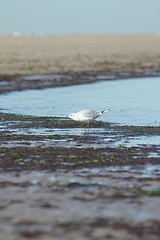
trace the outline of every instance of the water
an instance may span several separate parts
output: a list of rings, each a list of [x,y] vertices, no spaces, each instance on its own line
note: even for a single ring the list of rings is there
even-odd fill
[[[114,146],[118,146],[120,145],[128,147],[146,146],[144,145],[150,146],[148,145],[152,146],[153,145],[159,147],[160,145],[160,136],[156,135],[152,136],[138,136],[130,137],[126,138],[124,137],[120,140],[115,143]],[[160,155],[158,156],[159,158],[160,156]]]
[[[113,81],[102,81],[96,83],[72,86],[55,88],[51,88],[40,90],[28,90],[19,92],[17,91],[10,93],[0,95],[0,111],[3,112],[37,116],[43,116],[64,117],[70,113],[89,108],[90,109],[104,110],[110,107],[111,111],[98,119],[110,123],[121,125],[148,126],[159,126],[160,122],[160,96],[159,92],[160,86],[160,77],[152,78],[145,78]]]
[[[146,165],[134,165],[116,166],[109,166],[101,168],[83,168],[79,170],[79,169],[74,171],[81,176],[89,176],[94,174],[97,175],[104,176],[109,172],[119,172],[121,176],[126,176],[125,172],[126,173],[135,173],[134,176],[136,178],[147,178],[145,177],[154,178],[152,179],[158,178],[159,180],[160,174],[160,165],[144,164]]]

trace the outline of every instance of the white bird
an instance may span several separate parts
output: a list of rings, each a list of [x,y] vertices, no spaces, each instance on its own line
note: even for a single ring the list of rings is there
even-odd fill
[[[110,109],[106,109],[108,110],[99,111],[91,110],[82,110],[78,112],[69,114],[70,115],[66,117],[72,119],[74,119],[72,120],[83,122],[87,122],[87,125],[89,129],[89,125],[91,121],[93,121],[108,111],[110,111]]]

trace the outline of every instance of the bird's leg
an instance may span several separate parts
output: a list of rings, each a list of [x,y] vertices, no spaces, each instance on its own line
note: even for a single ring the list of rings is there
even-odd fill
[[[88,122],[87,120],[87,125],[85,122],[85,135],[88,131],[89,133],[90,124],[89,120]]]
[[[84,136],[87,132],[86,123],[85,125],[84,123]]]
[[[89,133],[90,124],[89,120],[87,123],[88,131]]]

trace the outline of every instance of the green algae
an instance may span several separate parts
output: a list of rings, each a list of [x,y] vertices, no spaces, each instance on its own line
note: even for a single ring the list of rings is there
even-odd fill
[[[138,195],[141,196],[145,196],[149,197],[160,196],[160,189],[154,189],[152,190],[145,190],[147,191],[142,190],[138,191]]]

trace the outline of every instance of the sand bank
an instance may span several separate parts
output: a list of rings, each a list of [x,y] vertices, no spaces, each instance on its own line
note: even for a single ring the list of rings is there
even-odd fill
[[[63,73],[88,72],[108,72],[144,69],[150,69],[155,70],[160,69],[160,36],[156,35],[71,35],[65,36],[47,36],[43,37],[31,36],[14,37],[8,36],[1,36],[0,39],[0,75],[19,75]]]

